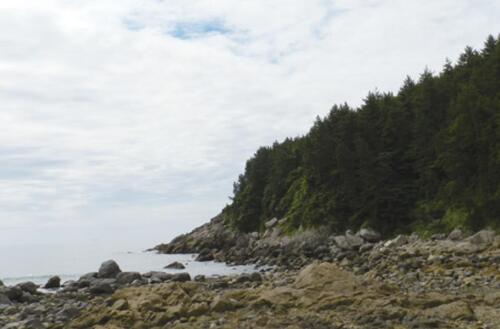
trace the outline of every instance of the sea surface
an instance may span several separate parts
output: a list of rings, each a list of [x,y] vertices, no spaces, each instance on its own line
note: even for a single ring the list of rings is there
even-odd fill
[[[110,259],[115,260],[123,271],[137,271],[143,273],[149,271],[163,271],[171,273],[182,272],[188,272],[192,276],[202,274],[207,276],[236,274],[256,271],[255,266],[228,266],[224,263],[208,262],[194,262],[195,254],[158,254],[154,252],[146,252],[142,250],[131,250],[121,247],[114,247],[110,245],[81,245],[41,245],[19,246],[2,246],[0,253],[0,279],[7,285],[13,285],[20,282],[27,281],[43,284],[53,275],[60,275],[62,282],[79,278],[83,274],[90,272],[97,271],[101,263]],[[164,269],[164,267],[174,261],[180,262],[186,265],[186,270],[174,270]]]

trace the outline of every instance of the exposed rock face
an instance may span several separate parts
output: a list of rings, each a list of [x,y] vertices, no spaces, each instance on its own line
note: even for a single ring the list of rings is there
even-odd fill
[[[44,284],[44,288],[49,289],[53,289],[60,288],[60,286],[61,280],[59,276],[54,276],[50,278],[49,279],[45,285]]]
[[[121,270],[117,263],[113,260],[108,260],[101,264],[101,265],[97,274],[98,278],[116,278],[116,277],[121,271]]]

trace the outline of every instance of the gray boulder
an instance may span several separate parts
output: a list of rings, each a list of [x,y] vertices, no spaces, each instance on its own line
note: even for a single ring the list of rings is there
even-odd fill
[[[158,271],[151,271],[146,273],[145,274],[144,272],[143,277],[148,278],[150,279],[152,283],[159,283],[167,281],[172,279],[173,275],[169,273]]]
[[[97,277],[101,278],[116,278],[116,277],[121,271],[120,267],[118,265],[114,260],[109,260],[103,263],[102,263],[99,269]]]
[[[358,233],[359,236],[365,240],[369,242],[376,242],[380,241],[382,237],[381,234],[374,230],[369,228],[362,228]]]
[[[172,275],[171,281],[178,282],[183,282],[190,281],[191,279],[190,275],[188,273],[184,272],[183,273],[179,273]]]
[[[16,285],[19,288],[24,292],[30,293],[31,294],[35,294],[37,293],[38,285],[30,281],[26,281],[28,282],[23,282]]]
[[[44,288],[49,289],[55,289],[60,288],[61,284],[61,280],[59,276],[54,276],[50,278],[49,279],[45,285],[44,284]]]
[[[122,272],[117,275],[116,280],[118,284],[130,284],[136,280],[141,280],[142,278],[141,274],[138,272]]]
[[[3,289],[2,293],[6,295],[11,301],[21,301],[23,293],[23,292],[20,287],[14,286],[12,287],[8,287]]]
[[[89,290],[89,292],[93,294],[109,294],[113,293],[114,290],[112,286],[108,281],[109,280],[96,280],[90,285]]]
[[[163,268],[170,269],[185,269],[185,267],[182,263],[175,261],[177,262],[173,262]]]

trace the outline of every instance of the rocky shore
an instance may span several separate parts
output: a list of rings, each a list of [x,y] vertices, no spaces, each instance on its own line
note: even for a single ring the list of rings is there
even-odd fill
[[[109,329],[128,328],[341,328],[463,328],[500,329],[500,236],[486,229],[469,236],[457,229],[448,235],[436,235],[429,239],[422,239],[415,235],[401,235],[385,241],[376,231],[367,229],[333,236],[325,230],[305,231],[289,236],[281,230],[279,220],[270,220],[264,233],[239,234],[226,228],[217,217],[209,223],[164,245],[156,246],[157,251],[171,253],[198,253],[200,261],[213,259],[233,263],[255,263],[274,267],[254,273],[219,277],[191,277],[186,273],[168,274],[164,272],[134,273],[122,271],[114,261],[104,262],[98,271],[84,275],[79,280],[65,283],[60,287],[57,278],[52,278],[46,285],[49,293],[40,293],[33,283],[23,283],[13,287],[0,287],[0,328],[105,328]],[[182,271],[181,263],[169,265]]]

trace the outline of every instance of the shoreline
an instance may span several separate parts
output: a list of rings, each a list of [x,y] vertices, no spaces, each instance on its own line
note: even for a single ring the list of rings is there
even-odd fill
[[[36,328],[97,328],[102,329],[139,328],[371,328],[375,325],[380,328],[500,328],[500,236],[491,231],[484,230],[469,236],[457,230],[447,236],[435,236],[431,239],[422,239],[414,235],[403,235],[384,241],[374,230],[319,238],[316,232],[302,232],[291,237],[277,232],[279,221],[269,223],[268,228],[251,243],[246,235],[233,235],[216,220],[161,246],[162,250],[194,248],[201,251],[196,259],[230,260],[233,264],[254,261],[258,265],[274,265],[272,269],[219,277],[191,276],[180,269],[178,275],[155,272],[146,273],[116,272],[109,278],[100,271],[107,266],[115,267],[111,261],[97,272],[90,273],[53,294],[39,295],[33,293],[34,300],[22,300],[0,308],[0,325],[7,329]],[[228,239],[233,237],[237,243],[253,246],[251,250],[235,249]],[[215,242],[227,249],[212,249],[207,253],[206,244]],[[0,288],[0,296],[6,292]]]

